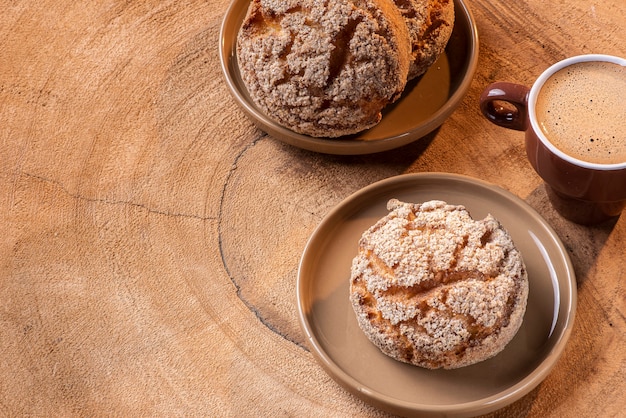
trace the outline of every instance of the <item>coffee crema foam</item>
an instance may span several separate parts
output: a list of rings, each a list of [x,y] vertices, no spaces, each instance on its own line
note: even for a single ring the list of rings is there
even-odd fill
[[[559,70],[546,81],[539,92],[535,109],[538,122],[544,134],[552,144],[566,154],[583,161],[599,164],[617,164],[626,162],[626,67],[610,62],[592,61],[577,63]]]

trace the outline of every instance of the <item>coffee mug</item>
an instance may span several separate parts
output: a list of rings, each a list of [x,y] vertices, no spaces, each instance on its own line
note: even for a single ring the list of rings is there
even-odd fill
[[[589,225],[604,222],[618,217],[626,206],[626,59],[614,56],[593,54],[572,57],[556,63],[543,72],[531,87],[508,82],[495,82],[486,87],[480,97],[480,107],[484,116],[496,125],[525,132],[526,153],[530,163],[546,184],[549,198],[556,210],[564,217],[576,223]]]

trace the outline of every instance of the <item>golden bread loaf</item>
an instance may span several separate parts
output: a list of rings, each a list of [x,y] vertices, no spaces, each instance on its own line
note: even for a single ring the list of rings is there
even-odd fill
[[[394,0],[405,18],[411,41],[411,62],[408,75],[408,81],[424,74],[444,51],[452,33],[455,16],[453,0]]]
[[[380,122],[384,108],[398,99],[404,90],[408,80],[423,74],[444,50],[453,26],[454,12],[452,0],[335,0],[329,3],[312,0],[252,0],[238,34],[236,52],[240,74],[252,101],[268,116],[279,124],[295,132],[315,137],[334,138],[358,133],[374,126]]]
[[[401,15],[390,0],[335,0],[329,3],[313,0],[253,0],[238,36],[237,50],[240,72],[252,100],[280,124],[296,132],[312,136],[336,137],[355,133],[376,125],[381,120],[381,110],[400,96],[406,82],[410,60],[410,46],[407,28]]]
[[[451,369],[470,365],[487,359],[499,353],[516,334],[523,320],[528,296],[528,280],[525,265],[509,234],[493,216],[489,215],[481,220],[473,220],[465,208],[436,200],[418,204],[404,203],[392,198],[388,203],[388,214],[363,233],[351,268],[350,299],[360,327],[371,341],[385,354],[397,360],[430,369],[442,368]]]

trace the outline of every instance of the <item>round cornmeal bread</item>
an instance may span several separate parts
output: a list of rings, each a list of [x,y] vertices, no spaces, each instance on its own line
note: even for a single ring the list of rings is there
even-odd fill
[[[411,42],[411,61],[407,78],[411,80],[424,74],[439,57],[444,52],[453,30],[455,17],[454,4],[453,0],[394,0],[394,3],[401,13],[405,21]]]
[[[442,368],[451,369],[470,365],[487,359],[499,353],[517,333],[525,313],[528,294],[528,281],[526,269],[521,256],[508,233],[491,214],[481,220],[473,220],[466,208],[435,200],[419,204],[406,203],[393,199],[388,202],[388,214],[363,233],[351,268],[350,299],[360,327],[371,341],[385,354],[397,360],[430,369]]]
[[[392,0],[400,12],[407,27],[411,48],[411,57],[407,79],[410,80],[424,73],[426,69],[422,71],[421,64],[418,66],[417,60],[418,49],[423,47],[424,43],[423,36],[425,33],[430,17],[430,0]]]
[[[405,21],[391,0],[337,0],[326,2],[311,0],[252,0],[237,39],[237,58],[242,79],[253,102],[278,123],[298,133],[318,137],[336,137],[358,133],[377,124],[382,119],[381,110],[400,96],[405,87],[411,56],[411,46]]]
[[[455,17],[454,4],[453,0],[411,0],[427,4],[427,12],[425,21],[420,32],[416,35],[412,36],[412,61],[409,69],[408,80],[412,79],[425,73],[444,51],[452,34]],[[406,0],[396,0],[399,1],[408,1]]]

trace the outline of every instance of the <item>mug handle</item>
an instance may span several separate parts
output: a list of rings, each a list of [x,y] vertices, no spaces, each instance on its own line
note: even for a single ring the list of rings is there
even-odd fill
[[[498,126],[521,131],[526,131],[528,124],[528,96],[530,89],[523,85],[507,82],[495,82],[486,87],[480,97],[480,107],[483,114],[487,119]]]

